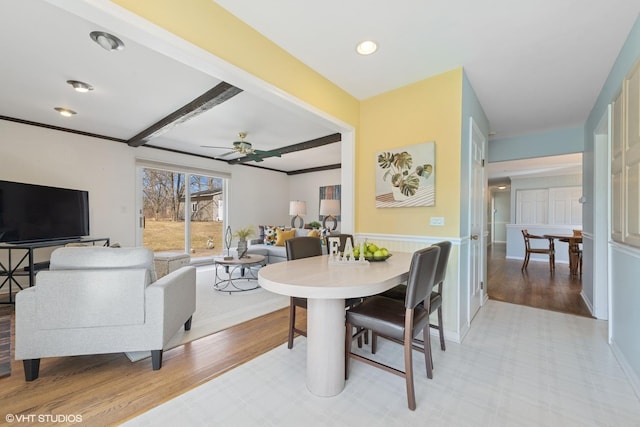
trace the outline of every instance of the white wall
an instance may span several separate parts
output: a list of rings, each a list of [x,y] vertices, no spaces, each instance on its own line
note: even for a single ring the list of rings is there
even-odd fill
[[[305,224],[319,220],[319,187],[324,186],[341,185],[341,170],[339,169],[325,171],[306,174],[293,175],[289,177],[289,194],[290,200],[299,200],[306,201],[307,207],[307,215],[304,219]],[[289,220],[285,223],[290,224],[291,216],[286,216]]]
[[[339,184],[340,170],[290,176],[282,173],[207,159],[143,147],[133,148],[123,143],[116,142],[0,120],[0,133],[2,140],[0,147],[0,179],[5,180],[86,190],[89,194],[91,235],[97,237],[110,237],[113,242],[118,242],[125,246],[135,246],[138,220],[136,212],[136,162],[141,159],[146,161],[175,164],[206,171],[230,174],[227,224],[233,228],[270,223],[287,224],[291,221],[288,212],[289,200],[294,197],[317,203],[319,186]],[[47,257],[49,253],[41,252],[40,258]]]

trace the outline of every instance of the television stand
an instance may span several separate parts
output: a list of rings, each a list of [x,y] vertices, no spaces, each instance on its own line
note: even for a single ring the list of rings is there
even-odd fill
[[[9,301],[0,301],[0,304],[14,304],[13,285],[17,286],[18,290],[22,290],[23,287],[17,279],[19,277],[24,277],[28,276],[28,283],[29,287],[34,286],[36,272],[48,268],[50,260],[38,262],[34,262],[34,253],[36,249],[63,246],[70,243],[80,243],[96,245],[96,243],[102,242],[102,246],[110,246],[110,238],[93,238],[85,237],[83,238],[68,238],[56,240],[48,240],[24,242],[6,243],[0,243],[0,251],[6,251],[6,259],[3,255],[0,259],[0,290],[8,283],[9,297]],[[15,250],[19,253],[14,254]],[[17,262],[13,261],[17,258]],[[24,264],[24,268],[20,268]]]

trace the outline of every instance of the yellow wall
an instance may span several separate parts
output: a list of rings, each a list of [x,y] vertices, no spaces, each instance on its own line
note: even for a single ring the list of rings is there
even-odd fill
[[[210,0],[113,0],[113,2],[184,39],[210,52],[219,58],[244,70],[300,99],[357,128],[359,112],[359,101],[292,56],[217,4]]]
[[[386,93],[360,102],[270,41],[211,0],[112,0],[117,4],[238,67],[339,119],[353,126],[356,131],[355,231],[359,233],[380,233],[414,235],[455,236],[459,234],[460,155],[462,84],[462,68],[455,70]],[[436,207],[375,209],[375,152],[428,141],[436,141]],[[445,227],[431,227],[428,220],[432,216],[445,216]]]
[[[361,102],[360,132],[356,155],[356,229],[358,233],[401,234],[405,235],[458,236],[460,216],[460,186],[462,75],[462,67],[383,94]],[[376,153],[396,147],[406,146],[435,140],[435,176],[436,190],[434,207],[395,208],[375,208],[375,177]],[[434,227],[429,225],[430,216],[445,217],[445,227]]]

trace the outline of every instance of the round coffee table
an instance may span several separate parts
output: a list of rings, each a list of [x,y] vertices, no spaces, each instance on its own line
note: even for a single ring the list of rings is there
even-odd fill
[[[253,254],[240,258],[227,259],[219,258],[214,259],[215,275],[214,290],[232,293],[253,290],[259,287],[256,267],[262,267],[264,264],[265,256],[256,254]],[[224,274],[228,277],[220,277],[219,266],[224,267]],[[252,285],[248,287],[240,286],[239,282],[244,282]],[[233,277],[234,273],[240,269],[240,277]]]

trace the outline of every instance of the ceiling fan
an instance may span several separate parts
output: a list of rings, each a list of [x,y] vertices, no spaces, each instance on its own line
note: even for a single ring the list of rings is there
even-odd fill
[[[281,157],[281,154],[277,150],[265,151],[254,149],[253,150],[251,142],[245,140],[247,133],[245,132],[239,132],[239,141],[234,141],[230,151],[229,151],[217,157],[222,158],[232,154],[238,153],[249,159],[260,163],[264,158],[273,157]],[[229,147],[202,145],[201,147],[207,148],[228,149]]]

